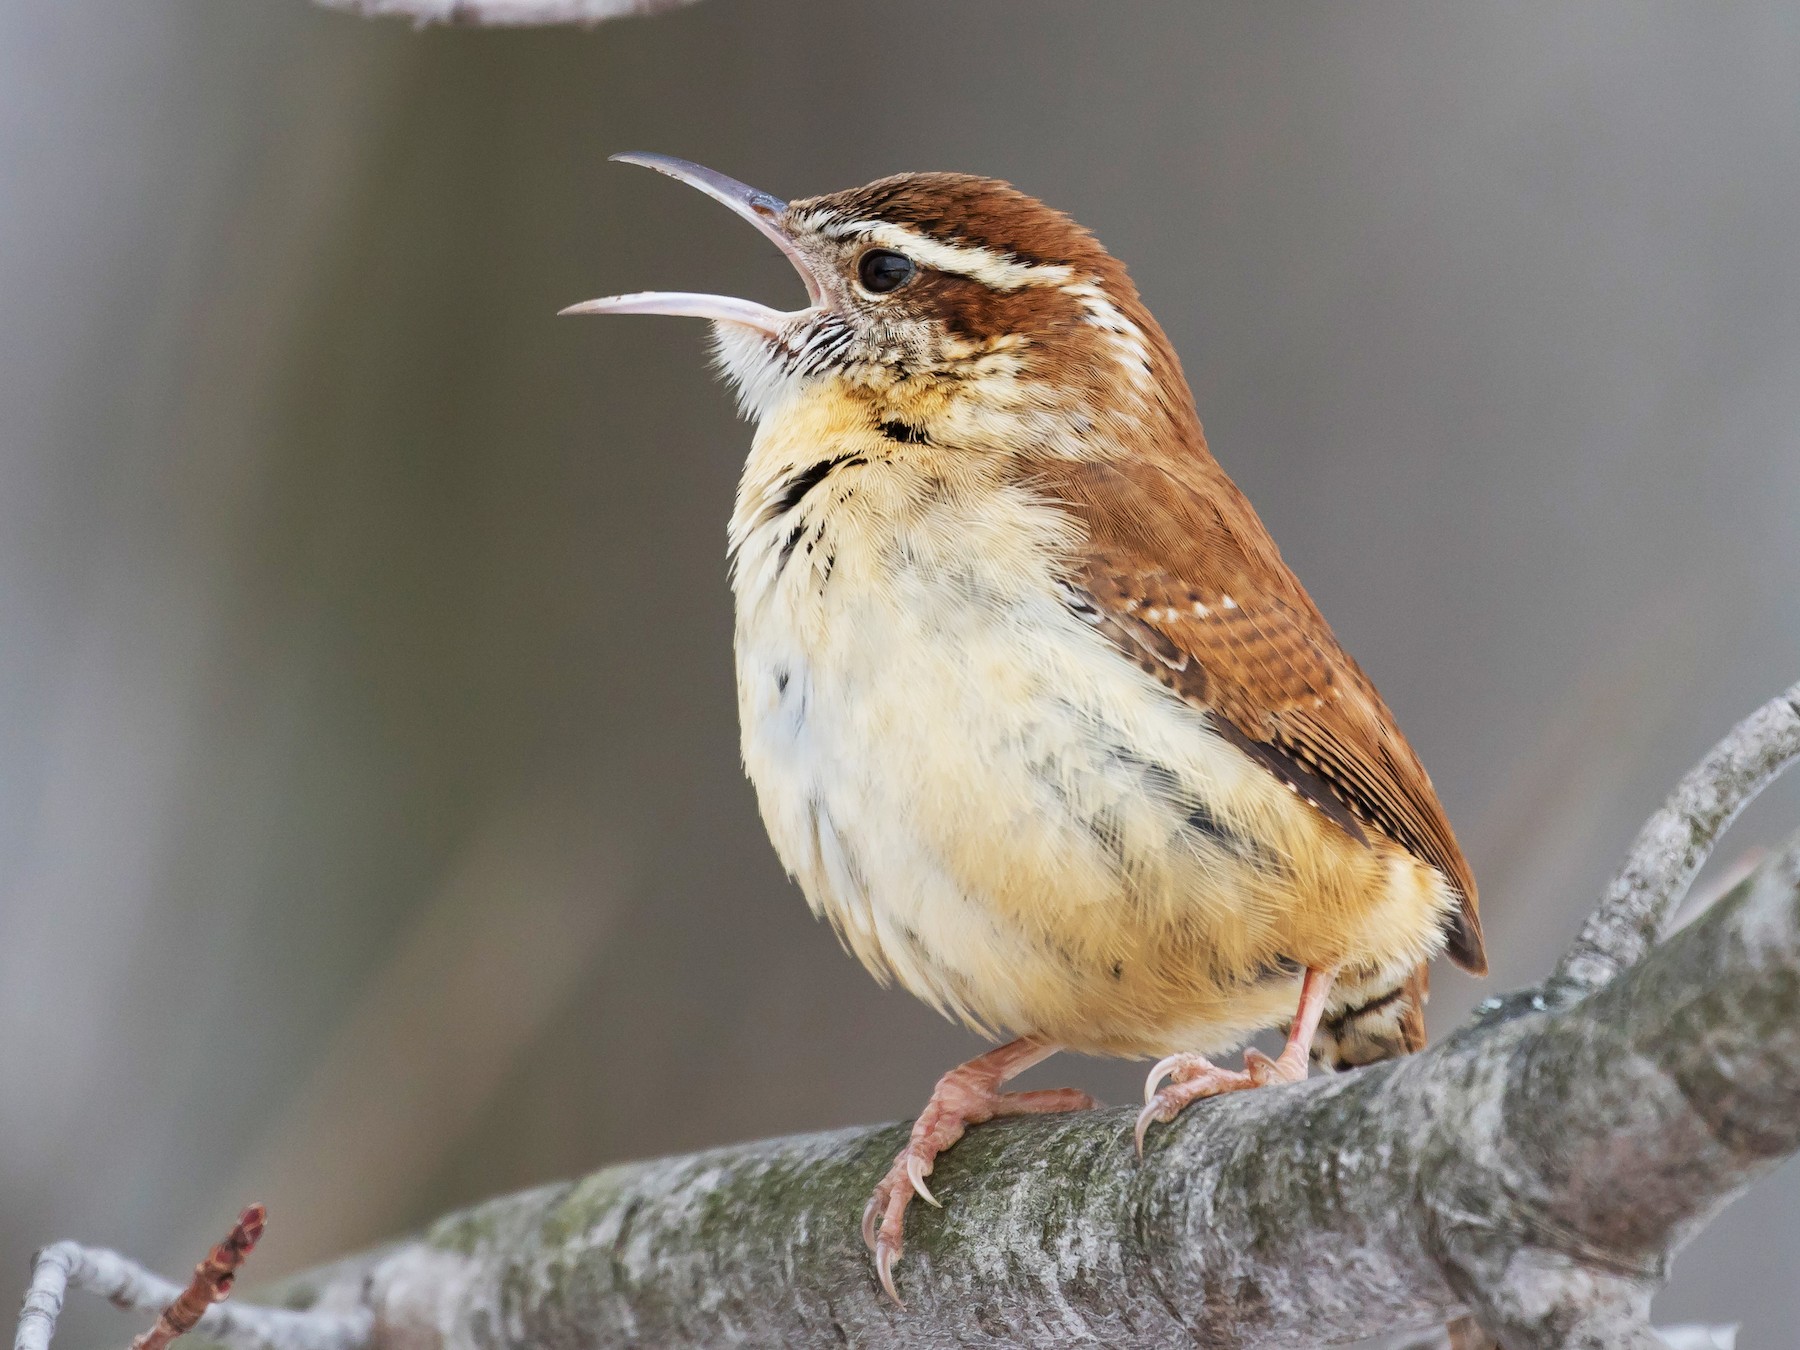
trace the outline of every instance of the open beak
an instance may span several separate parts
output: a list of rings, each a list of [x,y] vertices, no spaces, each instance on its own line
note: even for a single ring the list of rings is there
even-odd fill
[[[569,306],[559,314],[657,314],[697,317],[737,324],[775,336],[790,322],[825,305],[825,298],[815,274],[779,224],[788,207],[784,201],[705,167],[666,155],[636,152],[615,154],[611,160],[646,166],[691,186],[722,203],[750,223],[777,245],[798,271],[807,288],[811,309],[785,312],[752,301],[722,296],[681,292],[642,292],[601,298]]]

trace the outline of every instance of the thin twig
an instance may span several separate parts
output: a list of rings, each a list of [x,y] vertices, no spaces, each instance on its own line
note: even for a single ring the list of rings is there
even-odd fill
[[[1553,1002],[1565,1002],[1591,992],[1643,958],[1654,945],[1717,841],[1738,813],[1800,756],[1800,684],[1796,684],[1743,720],[1684,777],[1666,803],[1642,828],[1619,872],[1547,984],[1546,992]]]
[[[400,17],[412,20],[416,26],[443,25],[501,27],[564,26],[592,26],[616,18],[652,15],[688,5],[695,0],[316,0],[321,5],[366,17]]]
[[[69,1286],[98,1295],[127,1310],[153,1315],[182,1296],[183,1288],[113,1251],[66,1241],[41,1249],[34,1258],[32,1278],[17,1327],[14,1350],[48,1350]],[[289,1309],[227,1303],[210,1306],[196,1324],[200,1334],[238,1350],[367,1350],[372,1330],[372,1314],[361,1306],[344,1312],[319,1310],[298,1313]]]
[[[210,1307],[228,1298],[237,1271],[261,1237],[266,1223],[266,1209],[260,1204],[253,1204],[245,1209],[224,1241],[216,1245],[195,1268],[188,1286],[164,1308],[153,1326],[133,1340],[130,1350],[164,1350],[175,1339],[191,1330]]]
[[[63,1241],[41,1249],[35,1256],[32,1279],[26,1294],[16,1330],[14,1350],[47,1350],[61,1311],[71,1275],[84,1258],[83,1249],[73,1242]]]

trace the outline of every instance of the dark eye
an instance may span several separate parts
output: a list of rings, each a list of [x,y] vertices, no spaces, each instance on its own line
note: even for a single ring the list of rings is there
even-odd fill
[[[880,294],[890,292],[907,282],[915,274],[916,266],[913,261],[904,255],[894,251],[877,249],[864,254],[858,264],[858,275],[862,287],[872,293]]]

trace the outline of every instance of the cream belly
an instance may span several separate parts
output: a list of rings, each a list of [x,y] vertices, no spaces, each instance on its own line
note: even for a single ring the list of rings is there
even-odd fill
[[[980,465],[886,459],[878,437],[862,445],[803,426],[759,436],[734,517],[737,670],[744,760],[777,852],[812,904],[872,971],[968,1023],[1102,1054],[1157,1055],[1179,1048],[1214,1053],[1290,1016],[1305,966],[1396,976],[1437,951],[1449,895],[1436,874],[1394,846],[1355,843],[1212,730],[1207,720],[1119,655],[1067,606],[1049,563],[1063,520],[1049,504],[981,480]]]

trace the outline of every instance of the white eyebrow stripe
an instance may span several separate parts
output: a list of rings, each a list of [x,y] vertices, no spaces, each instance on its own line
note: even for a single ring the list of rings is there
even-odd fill
[[[935,270],[967,277],[1004,293],[1030,287],[1055,287],[1082,306],[1083,322],[1101,330],[1113,357],[1131,382],[1134,394],[1141,402],[1153,385],[1151,345],[1146,334],[1109,296],[1099,275],[1081,274],[1069,264],[1025,263],[994,250],[977,246],[945,243],[922,232],[890,222],[873,219],[846,220],[818,208],[796,216],[796,224],[831,238],[861,237],[881,247],[894,249]]]
[[[1086,312],[1086,321],[1104,331],[1118,361],[1136,385],[1147,389],[1152,382],[1150,371],[1151,361],[1149,343],[1143,331],[1114,304],[1096,280],[1069,283],[1061,287],[1063,292],[1081,303]]]
[[[1024,263],[996,251],[977,246],[948,244],[923,233],[889,222],[877,220],[844,221],[804,219],[830,238],[862,237],[879,246],[907,254],[917,262],[940,271],[961,275],[1000,291],[1012,291],[1031,286],[1063,285],[1075,277],[1074,269],[1064,264]]]

